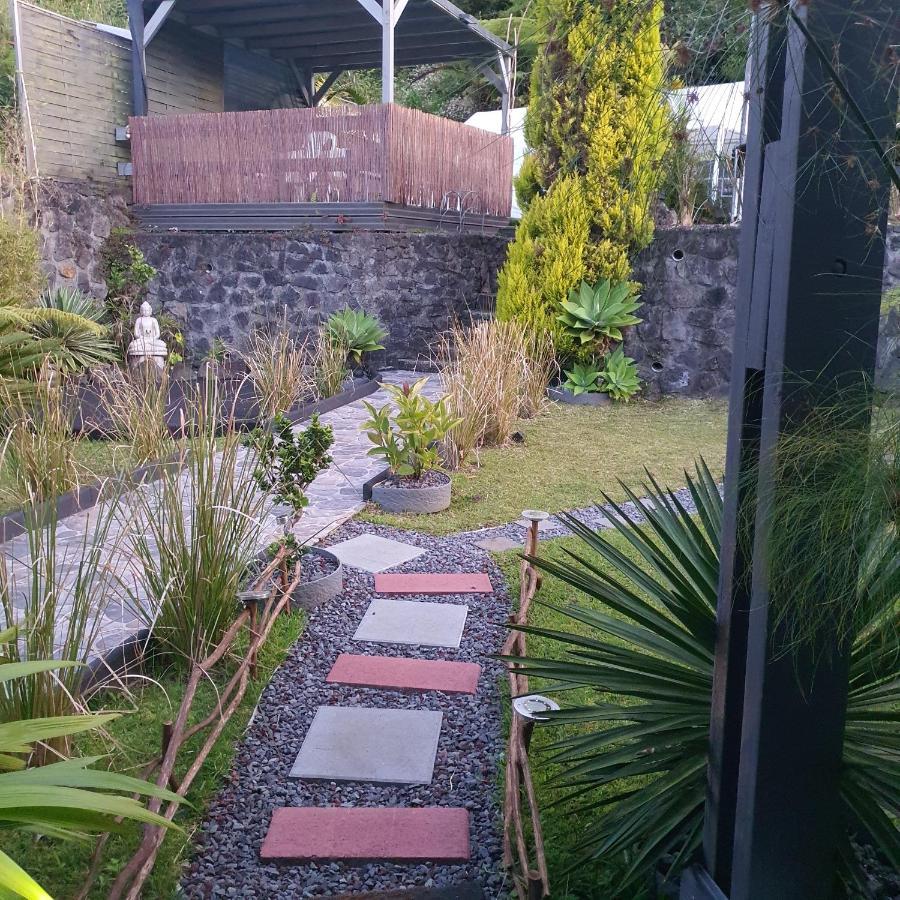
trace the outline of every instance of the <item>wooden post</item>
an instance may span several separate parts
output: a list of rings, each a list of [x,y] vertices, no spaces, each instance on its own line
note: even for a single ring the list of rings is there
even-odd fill
[[[127,7],[129,27],[131,34],[132,78],[132,114],[137,117],[147,115],[148,104],[147,99],[145,55],[145,20],[142,0],[127,0]]]
[[[387,104],[394,102],[394,71],[395,49],[395,37],[394,28],[396,20],[394,6],[394,0],[382,0],[383,17],[382,24],[382,103]]]
[[[167,721],[162,724],[161,753],[161,759],[165,759],[169,747],[172,739],[173,731],[173,722]],[[172,791],[177,792],[179,788],[174,772],[170,774],[168,781],[168,786]]]

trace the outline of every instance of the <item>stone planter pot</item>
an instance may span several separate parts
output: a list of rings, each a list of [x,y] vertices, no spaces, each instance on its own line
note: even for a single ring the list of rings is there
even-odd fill
[[[304,556],[315,555],[337,564],[336,568],[328,574],[308,582],[301,583],[296,587],[291,596],[291,602],[308,611],[313,610],[337,596],[343,591],[344,583],[344,570],[341,562],[334,554],[323,548],[312,547],[306,550]]]
[[[449,507],[451,502],[451,482],[449,477],[442,474],[442,483],[416,487],[400,487],[384,481],[372,486],[372,500],[387,512],[436,513]]]
[[[611,405],[611,400],[608,394],[597,392],[585,393],[577,395],[561,387],[548,388],[548,397],[553,401],[575,405],[601,407]]]

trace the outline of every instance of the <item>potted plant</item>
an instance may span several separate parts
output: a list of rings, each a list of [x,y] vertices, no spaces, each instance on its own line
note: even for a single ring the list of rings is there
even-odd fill
[[[312,609],[343,591],[343,569],[337,557],[325,549],[302,546],[291,531],[309,502],[306,490],[319,472],[327,468],[332,460],[328,452],[334,441],[332,427],[320,424],[318,415],[313,415],[307,428],[295,432],[291,421],[282,413],[276,413],[269,428],[255,428],[244,442],[256,452],[257,458],[253,476],[258,487],[269,494],[276,504],[276,511],[283,525],[283,535],[267,549],[268,557],[274,557],[283,546],[287,552],[282,562],[281,577],[285,584],[295,563],[300,562],[302,580],[293,593],[293,599],[306,609]]]
[[[600,379],[602,370],[592,361],[585,363],[575,363],[572,369],[564,372],[566,379],[559,387],[550,389],[548,393],[551,399],[566,403],[581,405],[602,406],[609,405],[611,401],[609,395],[603,392]]]
[[[385,480],[373,486],[371,499],[387,511],[425,513],[437,512],[447,508],[451,501],[451,482],[449,476],[439,470],[440,458],[437,445],[461,420],[452,418],[446,398],[436,401],[429,400],[421,393],[428,378],[423,378],[412,385],[382,385],[396,405],[396,411],[392,417],[390,403],[379,409],[364,401],[371,418],[361,426],[374,446],[368,451],[369,455],[382,457],[389,464],[389,475]]]

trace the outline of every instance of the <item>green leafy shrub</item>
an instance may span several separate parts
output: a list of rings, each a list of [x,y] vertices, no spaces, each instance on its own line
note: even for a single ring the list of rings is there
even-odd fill
[[[384,349],[383,340],[388,334],[377,319],[361,310],[356,310],[346,307],[344,309],[331,315],[325,325],[327,334],[336,345],[346,348],[346,352],[351,355],[357,365],[361,364],[363,354]]]
[[[632,256],[650,243],[653,233],[652,206],[657,197],[661,176],[661,162],[668,142],[669,114],[664,98],[663,53],[660,38],[661,2],[628,0],[599,4],[580,0],[539,0],[535,14],[545,40],[532,72],[531,93],[525,132],[534,157],[526,176],[526,195],[533,195],[510,248],[498,282],[497,316],[520,319],[533,328],[552,331],[557,349],[564,354],[574,348],[555,322],[562,303],[581,280],[621,282],[630,278]]]
[[[601,391],[599,380],[601,373],[597,366],[592,362],[586,363],[575,363],[573,369],[565,371],[566,379],[561,386],[576,396],[586,393]]]
[[[320,424],[318,415],[313,415],[307,428],[295,432],[292,422],[280,411],[274,416],[271,429],[256,428],[245,440],[245,444],[255,450],[258,459],[252,476],[260,489],[269,493],[275,502],[291,506],[296,521],[309,501],[305,491],[319,472],[327,468],[333,460],[328,452],[334,441],[333,428]]]
[[[596,812],[587,829],[573,838],[573,851],[586,861],[616,858],[624,861],[624,877],[615,896],[634,897],[658,865],[677,872],[699,847],[706,793],[710,716],[715,649],[717,589],[723,503],[714,478],[702,462],[687,484],[698,513],[690,515],[676,495],[652,480],[639,491],[624,488],[629,499],[638,505],[640,496],[649,496],[653,503],[641,510],[647,521],[634,523],[621,506],[605,498],[617,513],[612,525],[632,549],[628,555],[601,530],[594,531],[564,512],[561,517],[583,546],[564,563],[537,558],[534,565],[597,602],[590,607],[574,604],[555,609],[578,624],[579,634],[531,627],[529,631],[560,645],[560,657],[522,660],[524,673],[559,685],[591,689],[597,700],[550,714],[551,724],[574,727],[553,744],[551,761],[563,768],[558,785]],[[900,804],[900,758],[895,737],[900,688],[896,677],[897,635],[900,624],[896,522],[868,522],[869,561],[854,589],[869,599],[845,598],[868,615],[857,620],[850,658],[849,695],[840,788],[844,831],[839,845],[840,874],[851,895],[867,896],[866,877],[848,835],[862,827],[893,867],[900,861],[900,840],[895,817]]]
[[[634,360],[626,356],[622,348],[618,347],[615,351],[607,356],[599,373],[600,389],[609,394],[612,399],[627,402],[640,388],[640,380]]]
[[[377,409],[370,403],[363,401],[370,416],[361,426],[374,446],[368,451],[368,455],[382,458],[389,464],[393,476],[420,479],[425,472],[439,468],[440,458],[437,446],[460,421],[452,417],[446,397],[436,401],[429,400],[421,392],[428,379],[424,377],[412,385],[405,384],[401,387],[387,384],[381,385],[390,395],[398,409],[392,417],[390,404]]]
[[[101,270],[108,289],[107,302],[112,314],[114,337],[116,341],[124,350],[131,338],[131,326],[138,307],[145,297],[148,283],[156,276],[156,269],[146,262],[143,253],[136,245],[130,230],[118,227],[112,231],[100,250]]]
[[[609,280],[605,280],[592,287],[582,280],[580,287],[569,292],[569,298],[562,303],[563,312],[558,319],[582,351],[587,351],[592,354],[605,351],[612,341],[623,341],[623,328],[640,323],[641,319],[632,314],[641,306],[631,284],[627,282],[611,284]]]
[[[514,186],[516,198],[519,206],[523,212],[527,211],[535,197],[541,193],[541,187],[538,177],[536,158],[531,154],[527,154],[523,159],[518,173],[514,179]]]

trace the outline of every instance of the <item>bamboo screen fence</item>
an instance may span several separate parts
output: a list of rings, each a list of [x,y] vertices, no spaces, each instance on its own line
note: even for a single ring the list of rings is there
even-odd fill
[[[510,216],[513,147],[511,139],[415,110],[389,105],[294,109],[131,118],[134,202],[141,205],[226,203],[387,202],[412,207],[464,209],[493,216]]]

